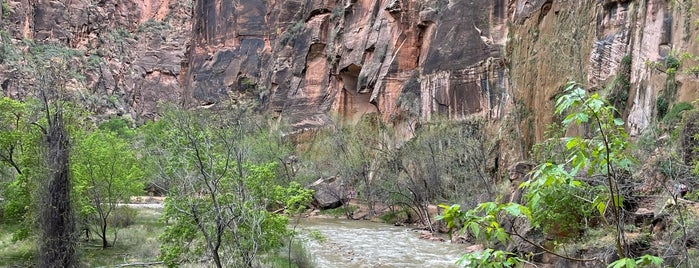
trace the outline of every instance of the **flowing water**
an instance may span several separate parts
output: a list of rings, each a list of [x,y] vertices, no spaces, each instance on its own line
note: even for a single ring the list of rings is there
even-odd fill
[[[367,221],[356,221],[333,219],[307,219],[299,225],[306,248],[314,259],[317,267],[347,267],[352,268],[371,267],[457,267],[455,262],[464,253],[465,245],[452,244],[448,242],[438,242],[419,239],[420,233],[404,227],[398,227],[386,224]],[[318,231],[326,241],[320,241],[309,234]]]

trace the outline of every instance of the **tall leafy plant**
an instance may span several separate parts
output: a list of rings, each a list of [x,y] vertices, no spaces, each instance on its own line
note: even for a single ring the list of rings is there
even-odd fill
[[[439,218],[447,223],[449,228],[461,228],[461,232],[469,232],[475,236],[498,241],[503,244],[511,240],[513,236],[542,250],[567,259],[579,261],[593,261],[593,259],[581,259],[559,254],[531,240],[524,234],[518,233],[516,228],[507,227],[501,219],[524,218],[533,226],[539,228],[550,223],[548,217],[535,217],[545,208],[554,207],[560,198],[550,199],[552,191],[568,200],[580,200],[574,204],[588,207],[568,212],[597,210],[602,217],[611,213],[611,225],[615,225],[615,245],[618,256],[623,259],[626,255],[626,245],[623,226],[623,195],[620,189],[625,171],[629,170],[633,162],[627,151],[629,144],[623,121],[615,117],[616,109],[596,93],[588,95],[581,85],[570,81],[565,87],[563,92],[556,102],[555,113],[563,117],[562,126],[567,129],[581,128],[586,129],[586,133],[564,138],[565,156],[562,163],[548,162],[539,165],[531,174],[530,179],[522,183],[519,187],[526,191],[526,204],[489,202],[480,204],[468,211],[461,211],[459,205],[441,206],[446,210]],[[504,266],[512,266],[524,261],[509,252],[495,251],[488,251],[489,259],[483,260],[483,255],[466,254],[461,260],[473,265],[475,260],[498,263]],[[584,187],[586,183],[578,179],[580,176],[590,178],[603,176],[602,191],[591,191],[592,196],[588,198],[577,195],[574,189]],[[568,213],[564,209],[558,213]],[[497,258],[491,256],[509,256]],[[569,189],[564,192],[559,189]]]
[[[558,166],[562,169],[564,164],[568,169],[561,172],[570,182],[575,183],[574,177],[581,170],[587,170],[587,176],[600,175],[604,176],[606,190],[609,195],[599,194],[592,203],[603,215],[607,208],[611,208],[613,223],[616,228],[616,244],[617,254],[621,257],[626,256],[622,206],[624,201],[619,186],[625,171],[629,170],[633,162],[627,150],[629,148],[628,135],[625,131],[623,120],[615,117],[616,109],[596,93],[588,96],[582,86],[571,81],[566,87],[563,95],[557,99],[555,113],[566,116],[562,123],[565,127],[580,126],[589,126],[590,132],[588,138],[580,135],[565,138],[565,144],[568,153],[567,162]],[[531,187],[532,203],[537,201],[537,187]],[[545,176],[546,166],[536,172]],[[531,186],[531,181],[524,184],[524,186]],[[541,184],[541,180],[536,180],[534,184]]]

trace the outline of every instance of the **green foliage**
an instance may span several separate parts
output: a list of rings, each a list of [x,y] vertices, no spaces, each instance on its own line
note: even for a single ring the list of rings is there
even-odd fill
[[[680,59],[678,59],[675,55],[675,53],[670,53],[665,60],[665,67],[667,68],[667,72],[670,74],[671,73],[675,73],[678,68],[680,67]]]
[[[507,230],[500,225],[498,219],[506,216],[531,218],[532,214],[526,206],[514,203],[498,204],[494,202],[489,202],[480,204],[473,209],[464,212],[460,210],[460,205],[438,205],[445,211],[436,219],[446,222],[451,234],[454,229],[461,228],[460,233],[470,232],[474,237],[487,240],[496,240],[503,244],[510,240],[510,235]],[[522,260],[511,253],[498,250],[486,249],[485,251],[466,254],[460,258],[459,264],[471,267],[510,267],[518,265]]]
[[[558,165],[553,174],[568,174],[567,176],[574,177],[580,170],[587,170],[587,176],[601,175],[606,178],[604,185],[609,195],[597,195],[592,203],[598,210],[600,214],[604,214],[607,202],[611,202],[612,213],[614,217],[613,221],[617,228],[617,250],[619,255],[623,256],[622,242],[623,223],[621,216],[620,209],[623,203],[623,196],[619,190],[618,179],[623,172],[628,172],[635,160],[626,152],[629,147],[628,136],[624,129],[624,122],[620,119],[615,117],[617,110],[597,94],[587,96],[585,90],[575,83],[569,83],[566,88],[565,94],[557,99],[555,113],[560,114],[568,113],[563,121],[563,125],[567,127],[574,125],[592,124],[593,128],[587,139],[580,136],[566,138],[566,146],[568,154],[566,165],[571,166],[570,170],[563,170],[563,166]],[[532,177],[536,180],[544,179],[549,180],[548,176],[540,176],[536,174]],[[571,186],[577,186],[574,180],[567,180]]]
[[[321,243],[323,243],[327,241],[327,237],[323,235],[320,231],[316,230],[313,230],[308,233],[308,236],[312,239]]]
[[[606,267],[608,268],[620,268],[653,267],[662,267],[663,259],[659,257],[650,255],[644,255],[635,259],[631,258],[622,258],[613,262]]]
[[[301,20],[299,20],[290,27],[284,31],[284,33],[280,36],[280,40],[279,43],[283,46],[285,46],[291,43],[293,46],[293,42],[297,37],[300,34],[305,30],[306,24],[305,26],[305,21]]]
[[[8,182],[3,182],[2,195],[5,200],[2,204],[3,213],[3,217],[2,221],[13,223],[22,222],[27,216],[30,207],[31,197],[29,187],[30,186],[26,176],[18,176],[15,180]],[[22,235],[21,238],[26,237]]]
[[[0,163],[10,166],[15,169],[18,174],[22,173],[18,163],[17,155],[21,148],[22,141],[25,136],[26,128],[26,108],[25,104],[19,101],[13,100],[7,97],[0,97]]]
[[[74,58],[83,57],[84,53],[78,50],[72,49],[64,46],[54,45],[33,45],[31,49],[32,56],[39,62],[48,62],[52,61],[59,60],[67,62]]]
[[[248,167],[249,176],[242,182],[245,187],[258,188],[253,190],[248,200],[241,200],[242,196],[236,191],[231,191],[239,184],[234,180],[225,179],[221,181],[218,187],[222,193],[218,201],[231,210],[224,215],[219,215],[210,212],[216,211],[214,200],[206,197],[187,196],[180,193],[167,197],[165,204],[164,219],[174,224],[167,227],[160,239],[162,243],[161,248],[161,259],[169,266],[177,266],[182,262],[194,256],[200,255],[206,248],[206,238],[201,235],[210,235],[220,228],[226,234],[221,236],[223,249],[232,264],[244,265],[253,260],[245,259],[246,255],[262,253],[277,248],[282,245],[283,239],[290,234],[286,227],[288,223],[287,217],[266,211],[260,204],[265,204],[263,191],[269,188],[270,175],[268,167],[252,167]],[[222,216],[236,223],[233,225],[222,224],[218,218]],[[191,214],[192,210],[198,211],[198,214]]]
[[[128,224],[128,211],[122,211],[117,216],[117,203],[129,201],[131,196],[137,195],[143,191],[142,176],[143,172],[139,166],[136,154],[127,142],[115,133],[107,130],[97,130],[77,139],[77,144],[73,150],[71,161],[71,170],[73,178],[74,189],[79,213],[92,225],[96,226],[97,234],[103,239],[103,247],[110,246],[107,242],[107,228],[121,227]]]
[[[457,262],[457,264],[463,267],[476,267],[489,268],[512,267],[518,267],[525,261],[517,256],[517,255],[510,252],[499,250],[494,250],[489,248],[482,251],[472,253],[463,255]]]
[[[22,59],[19,49],[16,48],[11,41],[11,37],[8,32],[4,31],[5,30],[0,30],[0,63],[7,66],[11,66],[18,63]]]
[[[110,131],[97,130],[79,139],[72,155],[72,170],[75,186],[76,194],[84,198],[85,203],[94,208],[100,204],[95,203],[95,199],[109,203],[116,203],[120,201],[128,201],[131,196],[141,193],[143,186],[141,182],[142,171],[139,166],[136,154],[131,148],[129,144],[115,133]]]
[[[126,120],[119,118],[113,118],[104,122],[99,125],[99,129],[104,131],[108,131],[113,133],[120,138],[127,140],[132,138],[136,135],[136,131],[130,127]]]
[[[164,21],[158,21],[153,18],[151,18],[139,25],[137,31],[139,32],[143,32],[160,33],[163,31],[168,30],[170,27],[169,23],[163,20]]]
[[[288,220],[286,216],[269,212],[268,208],[282,204],[295,213],[307,204],[312,193],[293,182],[287,187],[277,187],[281,175],[276,160],[285,158],[279,154],[286,150],[269,132],[258,125],[259,121],[251,115],[236,110],[219,113],[208,111],[185,111],[167,106],[160,121],[147,125],[145,129],[145,142],[148,147],[151,165],[157,170],[156,176],[161,177],[170,184],[163,219],[170,223],[161,237],[161,259],[169,266],[176,266],[183,262],[201,262],[203,256],[217,266],[248,267],[258,264],[260,256],[281,246],[284,239],[291,233],[287,228]]]
[[[630,169],[634,161],[626,152],[629,146],[628,137],[623,128],[624,123],[620,118],[615,118],[616,110],[597,94],[587,95],[584,89],[574,83],[568,83],[564,92],[556,101],[555,113],[563,117],[562,123],[563,129],[575,126],[591,126],[591,131],[584,136],[565,137],[565,158],[558,164],[549,162],[542,164],[532,172],[530,179],[522,183],[519,187],[526,190],[526,205],[512,203],[500,204],[493,202],[482,203],[467,211],[461,211],[459,205],[446,206],[440,205],[445,211],[437,218],[447,223],[449,229],[461,228],[461,232],[469,232],[475,236],[498,241],[504,245],[512,234],[500,225],[499,219],[517,217],[527,219],[534,227],[543,228],[545,232],[557,234],[562,231],[575,231],[568,228],[581,228],[585,218],[591,216],[596,209],[601,217],[605,216],[609,203],[614,216],[613,221],[617,228],[617,249],[620,256],[624,255],[622,244],[623,223],[620,212],[623,201],[617,179],[621,173]],[[589,187],[584,183],[575,179],[581,171],[586,171],[588,177],[600,175],[607,180],[600,186],[604,191]],[[478,255],[469,254],[463,258],[478,261],[483,259],[482,254],[491,254],[497,251],[488,250]],[[502,252],[497,257],[498,261],[509,262],[510,253]],[[494,257],[487,255],[486,261]],[[557,158],[547,158],[553,161]]]
[[[658,97],[656,101],[656,107],[658,118],[664,118],[667,113],[669,105],[669,100],[664,96],[662,95]]]
[[[566,161],[564,160],[565,154],[564,155],[565,146],[561,144],[560,140],[565,134],[566,129],[558,123],[554,122],[546,126],[544,134],[547,139],[539,143],[533,145],[532,150],[532,159],[539,163],[543,162],[544,163],[549,162],[553,163]]]
[[[283,203],[286,211],[292,214],[296,214],[302,212],[309,207],[311,202],[313,198],[314,191],[310,189],[306,189],[297,182],[293,181],[290,182],[288,187],[283,187],[279,185],[275,186],[275,200],[281,200]]]
[[[29,236],[32,219],[31,210],[32,190],[35,186],[31,179],[39,170],[37,160],[39,138],[39,131],[30,129],[28,121],[32,112],[32,103],[22,102],[5,97],[0,97],[0,167],[9,171],[0,178],[0,198],[4,199],[0,204],[2,218],[0,222],[15,224],[24,223],[14,235],[13,239],[21,240]]]
[[[612,82],[610,91],[607,97],[610,104],[617,108],[619,112],[623,112],[626,106],[628,99],[630,88],[631,63],[632,63],[630,55],[626,55],[622,58],[620,67],[616,77],[614,81]]]
[[[503,216],[522,217],[531,218],[532,214],[528,207],[515,203],[498,204],[494,202],[488,202],[480,204],[474,208],[465,212],[460,210],[460,205],[453,205],[449,206],[441,204],[439,206],[445,211],[435,219],[446,222],[450,231],[463,226],[461,230],[462,233],[469,231],[474,237],[489,240],[496,240],[504,244],[510,239],[510,235],[500,224],[498,219]]]
[[[2,14],[0,14],[0,16],[5,17],[9,17],[14,11],[7,1],[0,1],[2,9]]]
[[[543,187],[538,191],[536,191],[538,206],[531,206],[532,212],[532,223],[536,226],[540,226],[545,233],[557,238],[573,238],[579,235],[584,229],[589,219],[598,210],[590,204],[598,192],[594,188],[587,186],[574,186],[566,184],[556,184],[549,187]],[[530,193],[525,196],[529,197]]]
[[[332,216],[335,218],[344,217],[348,212],[350,215],[355,212],[360,208],[357,206],[350,205],[346,207],[337,207],[339,208],[321,210],[319,214]]]
[[[663,122],[664,120],[666,124],[671,125],[680,121],[681,117],[680,113],[683,111],[691,110],[694,108],[691,103],[684,102],[680,102],[673,105],[671,110],[663,117]]]

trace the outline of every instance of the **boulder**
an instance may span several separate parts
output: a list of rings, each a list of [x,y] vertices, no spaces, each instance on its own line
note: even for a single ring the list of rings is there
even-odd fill
[[[345,187],[342,179],[335,177],[331,177],[327,178],[323,178],[319,179],[310,185],[308,188],[315,190],[314,196],[313,205],[318,208],[323,209],[331,209],[339,207],[343,205],[343,203],[347,201],[347,197],[345,193]]]

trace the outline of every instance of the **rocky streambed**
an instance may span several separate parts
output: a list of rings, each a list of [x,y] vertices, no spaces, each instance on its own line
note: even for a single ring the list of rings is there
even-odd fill
[[[461,255],[465,253],[466,245],[452,244],[448,242],[443,242],[420,239],[421,233],[409,228],[361,220],[357,221],[334,219],[309,218],[302,220],[299,226],[302,234],[299,238],[304,241],[306,248],[314,259],[316,267],[453,267],[457,267],[455,263]]]

